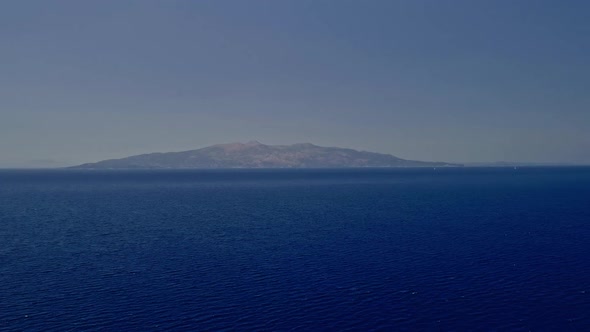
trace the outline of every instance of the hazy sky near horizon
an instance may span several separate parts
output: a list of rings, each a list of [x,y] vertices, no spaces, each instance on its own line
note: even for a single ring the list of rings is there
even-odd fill
[[[7,0],[0,2],[0,167],[71,164],[150,152],[188,150],[218,143],[255,140],[268,144],[309,143],[390,153],[402,158],[459,162],[484,161],[513,161],[590,163],[590,2],[569,0],[444,0],[250,0],[161,1],[99,0]]]

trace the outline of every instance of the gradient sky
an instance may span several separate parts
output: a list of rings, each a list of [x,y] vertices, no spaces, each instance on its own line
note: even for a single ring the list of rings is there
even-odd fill
[[[268,144],[312,143],[390,153],[402,158],[458,162],[507,161],[590,163],[590,1],[556,0],[403,0],[259,0],[162,1],[97,0],[5,0],[0,3],[0,166],[64,165],[150,152],[188,150],[218,143],[255,140]]]

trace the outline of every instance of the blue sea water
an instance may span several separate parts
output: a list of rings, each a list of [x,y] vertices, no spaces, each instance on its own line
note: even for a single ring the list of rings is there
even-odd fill
[[[590,331],[590,168],[471,168],[340,170],[258,170],[158,171],[0,170],[0,331],[153,331],[158,330],[355,331]]]

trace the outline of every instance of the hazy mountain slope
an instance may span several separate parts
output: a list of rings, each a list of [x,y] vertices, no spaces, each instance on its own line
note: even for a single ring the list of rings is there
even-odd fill
[[[265,145],[258,142],[219,144],[196,150],[177,152],[143,154],[120,159],[114,159],[80,165],[73,168],[90,168],[94,169],[117,168],[319,168],[342,167],[404,167],[461,166],[454,164],[439,162],[424,162],[401,159],[391,155],[342,148],[328,147],[322,147],[307,143],[288,145]]]

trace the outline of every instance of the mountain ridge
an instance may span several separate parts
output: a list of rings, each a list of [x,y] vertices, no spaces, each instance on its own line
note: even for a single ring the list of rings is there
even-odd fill
[[[298,143],[290,145],[266,145],[254,140],[246,143],[229,143],[213,145],[198,149],[176,152],[159,152],[136,155],[117,159],[110,159],[92,163],[86,163],[69,168],[96,169],[186,169],[209,168],[339,168],[362,167],[431,167],[462,166],[461,164],[407,160],[388,154],[356,150],[347,148],[318,146],[311,143]]]

